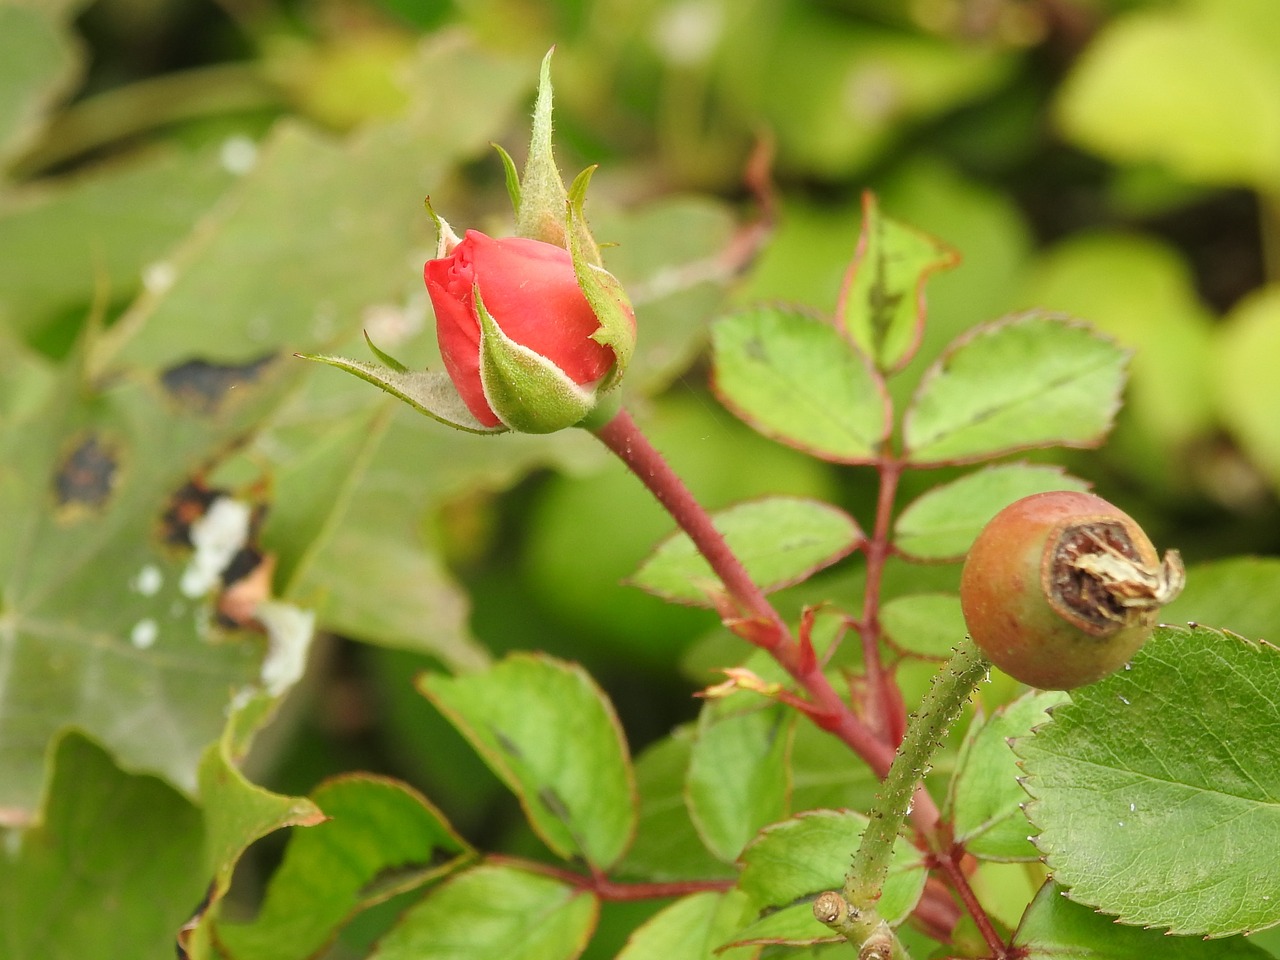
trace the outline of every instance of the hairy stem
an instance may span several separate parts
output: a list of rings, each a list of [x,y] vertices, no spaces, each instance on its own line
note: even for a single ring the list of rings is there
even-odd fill
[[[881,894],[888,871],[893,845],[910,811],[917,785],[931,767],[931,760],[947,730],[959,714],[975,687],[987,674],[989,662],[967,637],[957,648],[953,657],[934,680],[919,709],[909,723],[906,735],[878,794],[877,802],[870,813],[870,820],[846,878],[844,896],[853,908],[860,911],[872,911]]]

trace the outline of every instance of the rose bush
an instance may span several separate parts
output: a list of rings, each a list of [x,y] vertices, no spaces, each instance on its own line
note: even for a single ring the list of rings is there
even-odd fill
[[[426,262],[423,275],[436,314],[437,336],[446,371],[471,413],[485,426],[505,425],[524,430],[550,417],[551,429],[569,425],[594,406],[596,388],[616,364],[615,350],[592,338],[601,330],[601,321],[581,288],[568,250],[547,242],[520,237],[495,239],[470,229],[446,255]],[[627,315],[634,336],[634,318],[628,307]]]

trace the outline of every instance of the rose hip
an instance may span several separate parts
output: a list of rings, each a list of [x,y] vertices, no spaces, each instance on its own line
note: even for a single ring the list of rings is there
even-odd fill
[[[984,527],[968,553],[961,578],[961,600],[966,623],[975,643],[995,665],[1018,680],[1042,689],[1070,689],[1099,679],[1124,665],[1154,632],[1160,607],[1178,595],[1185,579],[1178,553],[1167,552],[1162,562],[1148,537],[1132,518],[1098,496],[1060,490],[1026,497],[1005,508]]]

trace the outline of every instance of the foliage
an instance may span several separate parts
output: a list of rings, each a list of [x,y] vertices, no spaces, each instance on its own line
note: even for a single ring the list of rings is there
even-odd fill
[[[988,518],[1007,502],[1040,490],[1097,488],[1193,561],[1188,587],[1163,626],[1127,669],[1068,696],[1024,691],[997,673],[940,744],[892,854],[879,912],[915,956],[1267,957],[1279,943],[1280,899],[1267,858],[1275,844],[1277,586],[1278,542],[1280,277],[1280,9],[1267,0],[793,1],[788,0],[237,3],[0,0],[0,956],[221,958],[504,957],[651,960],[851,955],[810,910],[820,892],[840,888],[908,716],[962,635],[956,565]],[[557,152],[600,167],[584,210],[602,257],[634,303],[639,337],[621,392],[761,589],[747,596],[586,431],[481,437],[457,433],[294,353],[362,355],[365,335],[416,371],[440,367],[419,270],[436,246],[422,197],[500,236],[512,167],[486,144],[524,142],[539,58],[555,43]],[[761,172],[760,130],[770,131],[774,190]]]

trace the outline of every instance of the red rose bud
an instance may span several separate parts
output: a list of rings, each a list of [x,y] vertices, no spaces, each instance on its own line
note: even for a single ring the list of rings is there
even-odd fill
[[[612,387],[617,356],[602,329],[602,321],[581,288],[570,251],[553,244],[520,237],[495,239],[470,229],[448,255],[427,262],[423,273],[436,316],[438,342],[447,373],[470,412],[485,426],[504,425],[523,432],[549,433],[577,423],[595,407],[597,389],[607,377]],[[623,310],[630,338],[634,340],[634,315],[619,293],[618,308]]]

